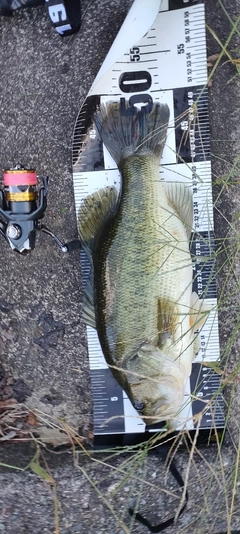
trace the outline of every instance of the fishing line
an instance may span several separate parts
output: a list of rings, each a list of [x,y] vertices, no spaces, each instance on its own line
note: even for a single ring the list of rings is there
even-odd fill
[[[154,526],[144,517],[140,513],[135,511],[131,506],[128,510],[130,515],[135,517],[135,520],[139,522],[148,528],[151,533],[157,533],[161,532],[170,526],[175,523],[175,516],[159,524]],[[173,457],[168,464],[168,467],[173,476],[178,483],[181,489],[184,488],[184,482],[181,475],[178,470],[175,463]],[[156,451],[156,452],[165,463],[168,459],[168,449],[160,446]],[[188,500],[188,493],[186,490],[185,501],[178,515],[178,518],[183,512],[187,504]]]

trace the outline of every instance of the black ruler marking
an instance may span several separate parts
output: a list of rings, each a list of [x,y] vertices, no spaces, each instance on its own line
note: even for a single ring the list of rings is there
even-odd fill
[[[189,7],[194,6],[197,4],[202,4],[202,0],[188,0],[187,2],[183,0],[169,0],[169,10],[176,10],[185,8],[185,9]]]
[[[214,426],[217,428],[224,428],[225,423],[224,406],[224,400],[221,391],[221,375],[218,375],[212,368],[196,363],[194,363],[192,367],[192,373],[190,379],[191,388],[192,394],[196,397],[198,397],[197,400],[193,399],[192,406],[193,416],[197,416],[203,409],[204,413],[201,420],[201,428],[206,428],[210,429]],[[195,428],[197,427],[197,423],[195,423]],[[209,402],[209,406],[205,405]]]
[[[125,431],[123,399],[123,391],[114,378],[110,369],[102,369],[98,370],[91,370],[91,376],[94,412],[94,434],[119,433],[124,433]]]
[[[210,137],[208,111],[208,96],[207,89],[203,86],[193,87],[173,89],[175,126],[176,149],[177,155],[177,163],[184,161],[187,163],[210,160]]]

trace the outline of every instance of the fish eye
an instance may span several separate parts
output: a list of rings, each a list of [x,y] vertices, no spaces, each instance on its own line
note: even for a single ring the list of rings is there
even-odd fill
[[[139,401],[135,401],[134,403],[134,407],[137,411],[141,412],[144,408],[144,404],[143,403]]]

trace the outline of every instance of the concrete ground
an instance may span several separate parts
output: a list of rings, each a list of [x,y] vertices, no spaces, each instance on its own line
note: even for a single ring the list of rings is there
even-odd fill
[[[35,251],[28,257],[18,257],[1,241],[0,271],[1,275],[0,310],[0,421],[6,441],[0,440],[0,462],[24,468],[37,452],[34,443],[24,443],[30,429],[37,428],[37,418],[45,428],[40,436],[46,443],[40,462],[44,472],[23,471],[2,467],[0,473],[0,534],[32,533],[95,534],[102,532],[113,534],[128,532],[144,534],[148,529],[136,523],[132,525],[127,513],[127,505],[141,492],[141,479],[147,480],[142,486],[141,509],[148,513],[153,523],[174,510],[178,502],[174,495],[179,496],[175,482],[170,476],[165,486],[166,470],[155,454],[146,459],[136,456],[131,479],[124,479],[124,469],[133,456],[123,454],[113,460],[102,454],[100,463],[69,448],[47,452],[48,444],[64,443],[66,434],[57,429],[49,436],[47,428],[62,419],[67,423],[70,436],[76,433],[90,444],[92,435],[92,406],[85,332],[81,319],[81,281],[78,251],[65,257],[47,235],[39,235]],[[77,237],[72,180],[71,157],[72,135],[78,112],[132,2],[128,0],[82,0],[82,26],[79,34],[61,39],[52,28],[44,6],[18,11],[13,18],[0,19],[0,107],[0,158],[2,170],[19,162],[36,168],[39,174],[49,174],[50,184],[45,222],[64,242]],[[240,264],[238,255],[239,209],[240,194],[236,182],[239,178],[237,159],[239,152],[239,107],[240,85],[235,66],[225,58],[216,70],[209,89],[213,174],[216,205],[216,238],[225,238],[226,248],[219,251],[218,291],[224,291],[224,305],[220,311],[220,335],[223,354],[228,354],[228,369],[235,369],[239,351],[238,325],[239,319],[239,288]],[[240,532],[240,495],[235,474],[239,456],[239,432],[240,426],[239,381],[233,396],[230,387],[226,389],[226,398],[231,407],[228,433],[219,459],[216,444],[195,453],[188,473],[189,452],[184,448],[176,454],[177,464],[184,476],[189,476],[189,502],[187,510],[169,532],[202,534],[207,533]],[[239,0],[208,0],[206,7],[208,24],[224,44],[232,29],[227,13],[235,22],[240,6]],[[208,31],[208,56],[220,52],[220,46]],[[239,41],[234,37],[228,48],[238,58]],[[227,517],[232,512],[231,529],[227,523]],[[5,411],[3,401],[13,406]],[[46,478],[47,468],[51,474],[52,480]],[[233,494],[236,502],[231,509]],[[116,490],[122,476],[122,485]],[[99,498],[99,491],[106,500]]]

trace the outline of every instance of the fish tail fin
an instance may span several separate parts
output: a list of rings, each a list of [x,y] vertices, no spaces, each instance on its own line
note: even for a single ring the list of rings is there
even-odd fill
[[[148,106],[142,106],[141,110],[137,110],[134,106],[129,106],[127,109],[118,102],[110,102],[102,104],[94,116],[95,123],[103,142],[118,166],[121,160],[134,154],[154,154],[157,158],[161,157],[166,140],[167,130],[169,119],[170,110],[167,104],[154,103],[150,111]]]

